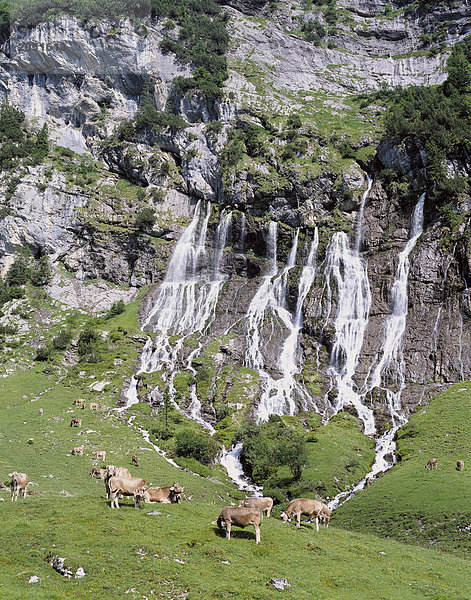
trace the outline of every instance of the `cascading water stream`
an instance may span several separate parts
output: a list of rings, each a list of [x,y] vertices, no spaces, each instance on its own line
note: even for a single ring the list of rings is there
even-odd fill
[[[315,276],[315,260],[318,241],[317,229],[311,246],[307,263],[303,268],[299,282],[296,312],[293,316],[286,307],[286,294],[289,272],[296,265],[299,231],[296,231],[286,265],[280,272],[276,261],[277,239],[277,226],[273,221],[270,225],[267,239],[268,255],[270,266],[268,274],[262,278],[262,282],[252,300],[246,313],[247,329],[247,343],[245,365],[259,372],[262,391],[257,413],[258,421],[267,420],[271,414],[293,414],[299,409],[315,408],[312,400],[306,390],[296,381],[295,376],[299,371],[296,358],[298,337],[302,324],[302,306]],[[271,338],[270,331],[267,335],[267,323],[271,323],[272,331],[277,324],[287,331],[276,364],[282,376],[277,379],[273,378],[266,370],[261,344],[267,344]]]
[[[224,275],[219,270],[231,220],[231,213],[223,214],[217,230],[213,256],[211,261],[204,260],[205,263],[211,262],[211,269],[202,262],[207,256],[206,241],[210,209],[209,203],[202,207],[200,201],[196,207],[193,219],[177,243],[171,258],[165,279],[158,289],[152,308],[146,318],[143,327],[151,328],[156,335],[154,340],[148,339],[142,352],[139,373],[161,372],[162,379],[166,381],[172,400],[175,393],[173,382],[177,364],[183,360],[183,348],[185,340],[190,336],[202,337],[214,318],[219,294],[225,280]],[[137,402],[137,379],[133,377],[127,395],[126,409]],[[197,407],[193,402],[192,413],[196,417]]]
[[[395,460],[394,450],[396,446],[394,439],[396,432],[406,421],[405,417],[399,413],[401,407],[400,400],[405,383],[405,367],[402,352],[402,344],[405,331],[408,309],[408,297],[407,292],[409,271],[410,267],[409,256],[416,244],[423,230],[423,213],[425,194],[422,194],[414,210],[411,223],[410,236],[405,248],[399,255],[399,260],[394,283],[391,291],[392,305],[391,314],[387,317],[384,327],[383,353],[373,372],[364,395],[376,387],[380,387],[385,393],[392,421],[392,427],[377,440],[375,450],[375,459],[369,473],[353,489],[339,494],[328,504],[332,510],[353,496],[376,478],[378,474],[384,472],[394,464]],[[396,389],[395,393],[386,387],[386,375],[390,374],[394,368]]]
[[[364,433],[368,435],[375,432],[375,422],[372,410],[365,406],[353,380],[363,344],[365,331],[368,324],[371,301],[371,295],[365,263],[356,251],[350,249],[348,238],[344,232],[334,234],[327,250],[325,272],[326,290],[328,306],[328,318],[330,314],[333,291],[331,282],[334,281],[337,291],[337,310],[334,322],[335,336],[328,373],[331,377],[332,387],[337,389],[337,398],[331,408],[331,417],[349,404],[354,406],[364,427]],[[327,403],[329,392],[326,397]]]
[[[384,387],[388,397],[389,407],[393,420],[403,421],[403,417],[398,414],[400,407],[400,397],[405,383],[404,364],[402,352],[402,344],[405,331],[408,311],[408,278],[410,266],[409,256],[423,230],[423,212],[425,196],[425,192],[420,198],[414,210],[411,223],[410,237],[405,248],[398,256],[398,265],[395,279],[391,292],[392,311],[386,320],[384,328],[384,341],[382,347],[382,355],[373,372],[368,386],[369,390],[381,386],[388,374],[395,374],[394,381],[397,385],[398,391],[394,393]]]
[[[355,244],[355,254],[359,255],[361,245],[363,229],[363,216],[365,203],[369,196],[373,181],[367,174],[367,187],[365,191],[362,196],[358,216],[357,230],[357,234]]]

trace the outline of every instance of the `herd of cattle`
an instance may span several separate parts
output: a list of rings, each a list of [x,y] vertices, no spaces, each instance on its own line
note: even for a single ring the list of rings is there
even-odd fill
[[[98,477],[104,481],[106,497],[110,499],[110,508],[119,508],[118,499],[125,496],[133,498],[135,508],[139,508],[141,500],[147,503],[178,503],[185,489],[177,483],[166,487],[147,487],[146,480],[139,477],[132,477],[128,469],[124,467],[110,465],[105,468],[93,468],[89,475]],[[213,524],[217,524],[220,530],[226,528],[226,538],[230,539],[232,525],[244,528],[250,525],[254,527],[256,539],[256,543],[260,543],[260,528],[263,512],[269,517],[273,507],[273,498],[248,497],[239,501],[239,507],[229,506],[224,508],[217,519]],[[311,523],[315,521],[317,532],[321,523],[328,528],[331,516],[331,511],[328,506],[320,501],[306,498],[299,498],[291,501],[281,515],[281,519],[284,524],[295,516],[297,529],[301,524],[301,516],[308,516]],[[20,495],[25,500],[27,493],[27,487],[30,481],[26,474],[15,471],[9,474],[11,494],[11,500],[16,501]],[[106,451],[102,450],[91,452],[98,460],[106,461]],[[425,469],[438,468],[438,461],[435,457],[426,463]],[[83,456],[84,446],[77,446],[72,449],[71,454]],[[81,419],[75,416],[70,423],[71,427],[76,426],[81,427]],[[87,403],[82,399],[78,399],[73,402],[84,410]],[[458,460],[456,469],[460,471],[464,471],[464,460]],[[89,403],[89,409],[100,409],[99,403]],[[133,455],[131,461],[134,466],[139,466],[138,457]],[[39,408],[41,417],[44,411]]]
[[[124,467],[110,465],[105,468],[93,468],[89,475],[98,477],[104,481],[106,497],[110,499],[110,508],[119,508],[118,498],[133,496],[135,508],[139,508],[140,502],[153,503],[178,503],[185,489],[177,483],[166,487],[153,487],[147,488],[145,479],[137,477],[132,477],[128,469]],[[239,501],[239,507],[229,506],[224,508],[217,519],[213,524],[217,524],[220,530],[226,528],[226,539],[230,539],[232,525],[244,528],[250,525],[254,527],[256,539],[256,543],[260,543],[260,528],[263,512],[269,517],[273,507],[273,498],[248,497]],[[299,498],[291,501],[281,515],[282,522],[291,521],[292,517],[296,517],[296,527],[300,527],[302,514],[308,517],[310,522],[316,521],[316,530],[319,531],[319,521],[327,528],[331,517],[331,512],[328,506],[319,501],[305,498]],[[16,501],[19,496],[26,500],[27,487],[30,482],[27,474],[16,472],[10,473],[11,500]]]

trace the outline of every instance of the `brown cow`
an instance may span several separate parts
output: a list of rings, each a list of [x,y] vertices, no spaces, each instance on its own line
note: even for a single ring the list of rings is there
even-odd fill
[[[73,417],[70,423],[70,427],[74,427],[76,426],[80,428],[82,423],[81,419],[77,417]]]
[[[104,480],[107,470],[103,468],[95,468],[97,467],[93,468],[89,474],[89,476],[94,476],[98,477],[103,480]]]
[[[101,408],[101,404],[97,402],[93,402],[89,404],[90,411],[91,410],[97,410]]]
[[[437,469],[438,467],[438,460],[435,458],[431,458],[427,463],[425,467],[425,469],[430,469],[430,470],[434,468]]]
[[[255,528],[256,544],[260,543],[260,524],[262,519],[262,515],[261,511],[255,508],[235,507],[227,507],[223,509],[216,522],[215,522],[221,531],[225,526],[226,530],[226,539],[230,540],[231,527],[233,525],[244,528],[249,525],[251,525]]]
[[[109,481],[109,485],[111,501],[110,508],[119,508],[118,499],[118,495],[129,496],[133,496],[135,508],[139,508],[139,504],[140,498],[142,498],[146,489],[146,482],[143,478],[121,477],[112,476]]]
[[[161,488],[157,487],[147,489],[144,494],[144,501],[147,503],[157,502],[164,503],[178,503],[180,500],[180,496],[184,493],[184,488],[177,483],[173,483],[173,485]]]
[[[102,459],[104,462],[106,459],[106,451],[102,450],[98,451],[93,451],[92,453],[96,458],[96,460]]]
[[[42,417],[43,415],[43,408],[39,408],[39,416]]]
[[[457,463],[457,467],[456,467],[458,471],[464,471],[465,469],[465,467],[464,460],[458,460]]]
[[[18,495],[23,496],[23,500],[25,501],[27,493],[27,487],[30,481],[26,474],[14,471],[14,472],[8,474],[11,479],[10,485],[11,493],[11,501],[17,501]]]
[[[249,497],[239,501],[239,507],[256,508],[260,510],[261,512],[266,511],[266,516],[270,518],[271,511],[273,507],[273,499],[269,497],[265,497],[261,498],[257,497]]]
[[[85,409],[86,405],[86,401],[84,399],[78,398],[73,401],[73,405],[79,406],[83,409]]]
[[[323,507],[319,515],[319,518],[322,523],[325,527],[328,527],[330,522],[331,516],[331,510],[327,505],[323,504]]]
[[[106,491],[106,498],[110,498],[109,480],[110,482],[111,477],[115,476],[120,477],[126,477],[131,478],[131,475],[128,469],[124,467],[109,465],[106,470],[104,478],[105,487]]]
[[[138,467],[140,466],[139,464],[138,457],[136,455],[132,455],[131,462],[134,466]]]
[[[74,447],[71,452],[72,455],[78,455],[83,456],[83,452],[84,448],[83,446],[78,446],[80,447]]]
[[[301,515],[309,516],[311,521],[315,519],[316,525],[316,530],[319,531],[319,517],[324,505],[322,502],[316,500],[304,498],[300,498],[291,501],[285,510],[281,514],[282,522],[291,521],[292,516],[296,516],[296,526],[300,528]]]

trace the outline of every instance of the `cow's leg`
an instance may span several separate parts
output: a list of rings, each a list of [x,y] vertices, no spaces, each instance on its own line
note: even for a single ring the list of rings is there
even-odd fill
[[[316,531],[319,532],[319,518],[318,514],[315,518],[316,526]]]
[[[301,517],[301,513],[297,513],[296,516],[296,527],[299,528],[300,528]]]
[[[266,511],[266,516],[269,517],[270,517],[271,513],[271,509],[269,508],[267,508]]]
[[[230,540],[231,526],[231,524],[227,522],[226,523],[226,539],[229,540]]]
[[[260,543],[260,527],[258,525],[254,524],[254,526],[256,537],[256,544]]]

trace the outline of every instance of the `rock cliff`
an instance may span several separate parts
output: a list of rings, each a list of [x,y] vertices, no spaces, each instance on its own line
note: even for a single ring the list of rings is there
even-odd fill
[[[67,269],[79,281],[98,278],[136,288],[162,280],[174,243],[191,220],[197,201],[214,203],[206,245],[215,249],[222,209],[234,211],[220,270],[227,279],[218,298],[217,313],[197,354],[191,344],[184,350],[177,368],[194,376],[205,416],[214,421],[214,407],[226,403],[240,410],[241,376],[250,413],[255,416],[260,390],[260,371],[247,365],[247,309],[269,270],[270,246],[268,220],[278,221],[277,258],[280,268],[287,263],[296,228],[300,229],[298,260],[286,276],[285,310],[295,313],[302,267],[306,263],[315,228],[319,234],[316,276],[305,302],[304,328],[298,342],[296,379],[308,390],[318,410],[329,416],[337,396],[332,384],[332,353],[336,343],[335,316],[339,300],[335,282],[330,303],[325,301],[329,244],[335,232],[346,232],[353,246],[361,222],[361,256],[367,269],[372,301],[353,380],[360,390],[383,351],[384,325],[390,312],[399,254],[407,244],[415,199],[405,200],[385,188],[378,173],[396,166],[413,179],[424,170],[420,149],[402,148],[381,137],[381,105],[362,107],[353,95],[392,86],[442,83],[448,47],[468,34],[471,9],[466,2],[454,2],[454,10],[404,11],[402,4],[368,0],[339,1],[336,27],[329,27],[322,10],[283,0],[274,7],[264,2],[222,2],[230,17],[229,75],[224,99],[210,100],[197,93],[183,96],[173,86],[176,76],[191,76],[192,66],[161,50],[165,24],[156,19],[135,24],[128,20],[81,23],[72,17],[60,17],[32,28],[13,27],[0,57],[0,88],[5,98],[25,111],[33,127],[47,122],[59,156],[43,165],[29,167],[21,173],[12,195],[5,196],[12,174],[2,173],[4,215],[0,221],[0,250],[4,268],[17,248],[25,244]],[[435,385],[471,378],[468,276],[471,267],[467,224],[451,245],[444,240],[442,223],[426,201],[424,231],[410,257],[407,322],[401,354],[405,370],[404,409],[407,414]],[[149,80],[155,107],[160,111],[171,105],[185,123],[176,131],[170,127],[140,130],[136,139],[124,140],[115,134],[118,126],[136,115]],[[263,323],[263,369],[275,381],[281,378],[279,351],[287,335],[286,325]],[[320,47],[304,38],[302,25],[314,20],[328,27]],[[151,231],[134,227],[135,214],[150,205],[158,217]],[[380,391],[370,390],[365,403],[380,415],[386,402]],[[181,378],[176,399],[187,409],[191,402],[191,386]],[[95,174],[89,183],[70,176],[71,163]],[[426,53],[427,35],[439,29],[436,50]],[[238,139],[248,148],[245,160],[235,161]],[[363,207],[360,200],[367,186],[366,169],[374,181]],[[344,152],[346,139],[355,153]],[[192,369],[184,365],[192,353]],[[297,114],[299,123],[288,118]]]

